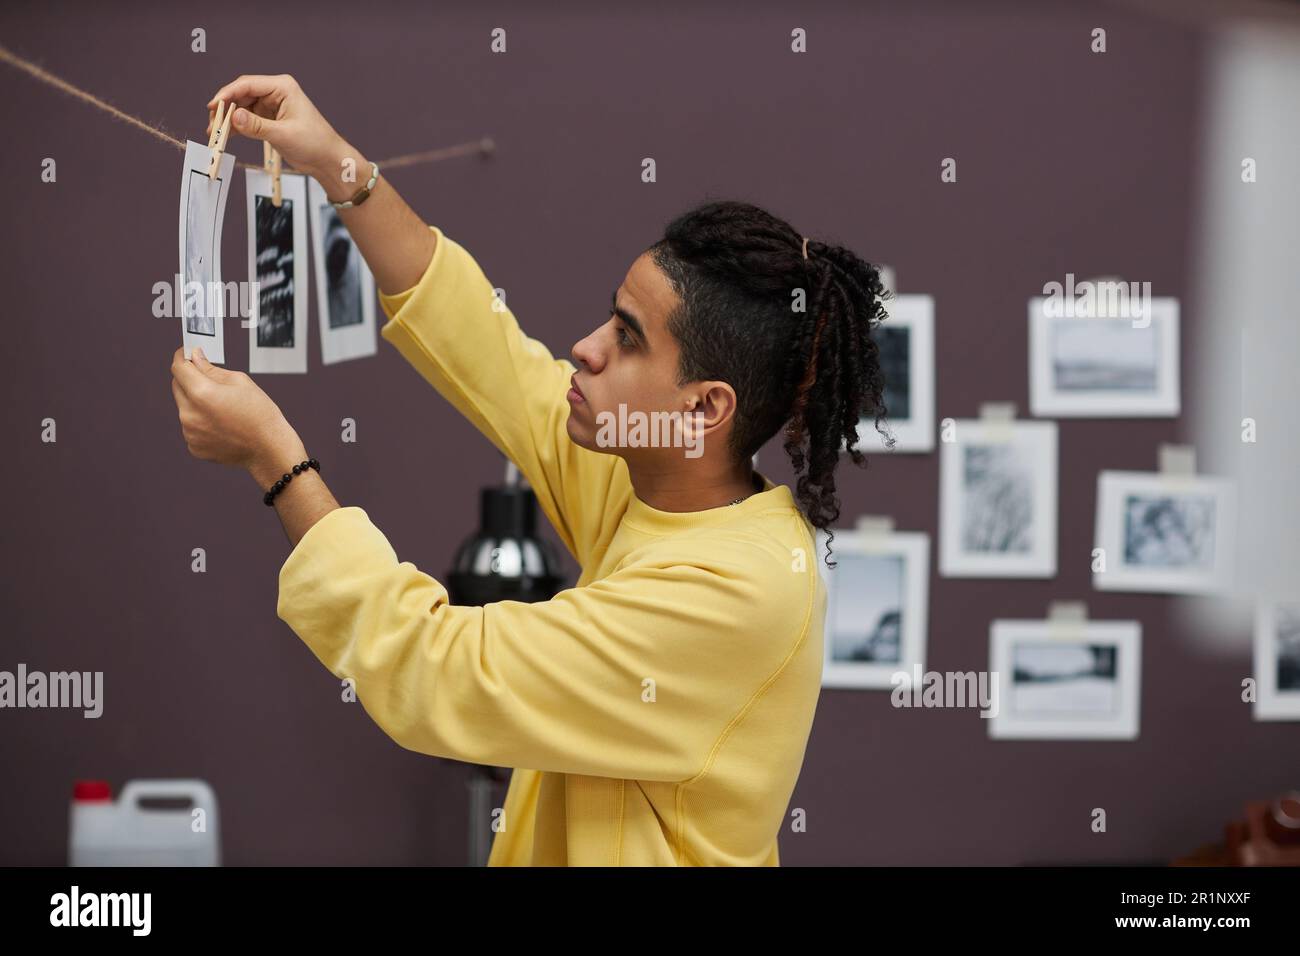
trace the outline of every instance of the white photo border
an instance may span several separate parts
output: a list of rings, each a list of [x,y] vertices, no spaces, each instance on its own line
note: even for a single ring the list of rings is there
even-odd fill
[[[873,450],[895,453],[928,453],[935,449],[935,356],[934,301],[932,295],[902,294],[883,302],[888,315],[881,328],[906,328],[909,334],[908,366],[910,414],[904,421],[886,417],[884,423],[895,439],[894,447],[890,449],[870,418],[861,419],[858,426],[859,441],[857,447],[869,455]]]
[[[989,670],[999,676],[992,682],[995,714],[987,719],[990,739],[1136,740],[1140,732],[1142,629],[1139,621],[1082,621],[1063,624],[1050,620],[1020,620],[996,619],[990,623]],[[1112,644],[1117,647],[1117,679],[1119,683],[1120,711],[1113,719],[1101,720],[1083,717],[1034,719],[1012,715],[1004,704],[1014,673],[1011,651],[1016,643],[1030,640],[1041,642]]]
[[[1105,559],[1104,571],[1093,561],[1093,584],[1095,589],[1178,594],[1222,594],[1233,587],[1236,550],[1236,504],[1235,483],[1230,479],[1211,476],[1105,470],[1098,472],[1094,544]],[[1215,498],[1215,543],[1214,566],[1206,572],[1193,569],[1146,569],[1124,562],[1124,497],[1133,492],[1164,495],[1209,495]]]
[[[1108,316],[1048,317],[1045,307],[1048,298],[1040,296],[1029,299],[1030,410],[1034,417],[1149,418],[1176,417],[1181,413],[1180,382],[1180,324],[1178,299],[1170,297],[1153,297],[1150,301],[1150,322],[1158,336],[1157,388],[1153,394],[1138,395],[1116,390],[1094,390],[1086,392],[1063,392],[1055,388],[1051,357],[1050,324],[1059,321],[1083,322],[1105,320]]]
[[[928,610],[930,563],[930,534],[923,532],[893,532],[878,534],[845,529],[834,529],[832,561],[843,552],[873,556],[900,556],[903,562],[903,625],[900,637],[900,661],[895,663],[849,662],[833,661],[833,631],[835,620],[836,569],[826,567],[823,557],[826,545],[825,531],[817,531],[816,550],[819,569],[828,594],[823,636],[824,656],[822,686],[831,688],[890,689],[896,686],[893,676],[900,671],[906,674],[909,686],[914,667],[924,674],[928,631]]]
[[[992,422],[981,419],[953,420],[953,441],[942,441],[940,455],[940,574],[945,577],[1052,578],[1057,574],[1058,483],[1058,425],[1054,422],[1019,420],[1008,422]],[[1028,554],[971,554],[962,549],[962,522],[965,504],[962,451],[969,445],[992,444],[1010,441],[1028,447],[1034,455],[1034,544]]]
[[[201,291],[205,307],[210,305],[214,312],[214,331],[212,335],[189,332],[185,313],[186,287],[187,281],[187,252],[186,245],[190,191],[196,173],[206,176],[211,164],[212,150],[203,144],[187,140],[182,173],[179,213],[179,270],[175,281],[179,284],[178,295],[181,301],[180,316],[184,357],[189,360],[194,347],[201,347],[210,362],[217,365],[225,364],[224,341],[225,297],[207,289]],[[212,260],[212,281],[215,289],[222,281],[221,250],[225,210],[230,191],[229,187],[235,166],[234,155],[226,153],[221,158],[216,179],[217,197],[215,208]]]
[[[377,339],[375,289],[373,275],[354,241],[353,246],[359,261],[361,274],[362,322],[358,325],[335,328],[330,326],[328,284],[325,257],[325,239],[322,209],[329,201],[324,189],[316,179],[309,178],[307,184],[318,322],[322,365],[377,355]]]
[[[294,260],[294,344],[292,348],[262,347],[257,344],[257,333],[260,320],[260,294],[250,295],[249,338],[249,373],[307,373],[309,326],[309,270],[310,248],[308,239],[306,175],[281,173],[281,199],[293,202],[292,221]],[[256,200],[258,196],[270,197],[272,193],[271,175],[263,170],[246,169],[246,205],[248,240],[248,280],[250,287],[257,282]]]
[[[1277,689],[1277,611],[1280,605],[1294,606],[1300,612],[1300,599],[1289,601],[1269,599],[1261,599],[1256,602],[1254,644],[1254,674],[1256,685],[1256,696],[1253,708],[1253,718],[1258,721],[1271,721],[1300,720],[1300,690],[1282,692]]]

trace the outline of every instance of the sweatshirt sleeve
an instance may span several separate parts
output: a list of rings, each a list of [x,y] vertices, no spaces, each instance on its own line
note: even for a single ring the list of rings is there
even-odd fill
[[[652,781],[686,781],[701,772],[725,729],[791,656],[808,625],[810,575],[793,574],[773,556],[765,565],[740,543],[705,562],[687,553],[688,544],[541,603],[506,601],[480,606],[450,605],[443,584],[398,558],[387,539],[359,507],[342,507],[327,514],[308,530],[282,567],[277,612],[334,675],[353,680],[358,700],[383,731],[407,750],[479,764]]]
[[[424,378],[518,467],[567,548],[583,565],[607,515],[606,502],[618,485],[628,483],[620,458],[576,446],[567,433],[568,404],[566,396],[575,367],[567,360],[555,358],[543,343],[524,334],[516,320],[472,256],[435,226],[430,227],[437,237],[433,258],[417,285],[398,294],[378,296],[388,321],[380,332]]]

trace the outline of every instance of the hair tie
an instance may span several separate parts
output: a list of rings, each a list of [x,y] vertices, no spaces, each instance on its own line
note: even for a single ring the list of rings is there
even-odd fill
[[[808,253],[807,249],[808,243],[808,238],[803,236],[803,240],[802,253],[803,259],[808,260]]]

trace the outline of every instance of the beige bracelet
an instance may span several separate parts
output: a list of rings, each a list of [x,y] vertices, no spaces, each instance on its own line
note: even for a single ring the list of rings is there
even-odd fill
[[[340,210],[359,206],[369,197],[377,182],[379,174],[378,164],[371,162],[372,174],[366,185],[362,187],[347,201],[330,203],[333,207]]]

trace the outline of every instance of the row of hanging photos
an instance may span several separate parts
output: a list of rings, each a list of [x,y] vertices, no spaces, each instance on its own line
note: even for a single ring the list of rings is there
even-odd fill
[[[176,296],[186,358],[197,345],[213,363],[226,364],[223,328],[226,315],[240,315],[249,331],[249,373],[306,373],[309,332],[309,230],[315,279],[321,362],[327,364],[374,355],[377,351],[374,278],[344,224],[315,178],[282,171],[282,156],[264,141],[262,169],[246,168],[246,197],[248,217],[248,281],[222,283],[220,250],[224,211],[235,162],[225,150],[234,108],[220,102],[206,146],[188,141],[182,179],[179,240],[180,268]]]

